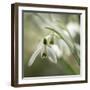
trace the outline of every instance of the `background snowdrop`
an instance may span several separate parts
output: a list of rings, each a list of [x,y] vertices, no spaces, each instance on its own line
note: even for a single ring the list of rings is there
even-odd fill
[[[78,34],[79,34],[80,30],[80,29],[79,25],[75,22],[69,22],[67,25],[67,29],[68,29],[72,36],[73,37],[77,36],[75,35]]]

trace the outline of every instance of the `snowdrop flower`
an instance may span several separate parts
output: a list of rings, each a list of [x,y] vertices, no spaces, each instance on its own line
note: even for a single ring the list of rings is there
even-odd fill
[[[79,24],[78,24],[74,22],[70,22],[69,24],[68,22],[67,28],[71,34],[73,38],[74,37],[75,37],[78,32],[79,34],[79,28],[80,30]]]
[[[59,48],[55,43],[54,45],[54,40],[52,35],[49,35],[47,36],[42,40],[41,41],[37,47],[37,48],[33,54],[32,55],[28,63],[28,66],[32,66],[32,65],[34,62],[36,58],[40,53],[41,55],[42,60],[44,58],[48,58],[48,60],[55,64],[57,64],[57,58],[62,56],[62,53]]]

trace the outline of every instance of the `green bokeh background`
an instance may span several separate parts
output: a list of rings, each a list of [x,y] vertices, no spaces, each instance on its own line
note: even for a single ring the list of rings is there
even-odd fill
[[[26,77],[31,77],[48,76],[65,75],[75,75],[80,74],[80,65],[77,65],[77,62],[74,60],[73,60],[72,56],[66,58],[68,59],[66,60],[63,58],[58,58],[58,63],[56,64],[51,63],[48,59],[49,58],[43,59],[42,59],[40,55],[38,55],[35,61],[31,67],[28,66],[28,63],[31,56],[34,52],[35,51],[37,46],[41,39],[50,33],[50,31],[46,29],[42,29],[42,26],[46,25],[44,21],[43,19],[42,21],[43,18],[48,21],[49,20],[51,20],[51,17],[50,17],[52,14],[54,19],[55,17],[58,22],[59,24],[60,22],[62,26],[66,26],[69,22],[77,22],[75,23],[80,24],[80,15],[76,14],[72,14],[58,13],[46,13],[34,12],[30,12],[24,11],[23,14],[23,40],[24,38],[23,45],[23,66],[22,64],[23,70],[23,76]],[[74,40],[75,40],[75,42],[79,44],[80,42],[80,35],[77,35]]]

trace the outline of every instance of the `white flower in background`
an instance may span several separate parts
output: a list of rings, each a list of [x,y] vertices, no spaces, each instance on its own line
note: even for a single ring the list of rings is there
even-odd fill
[[[62,56],[62,52],[57,45],[53,44],[55,45],[51,45],[51,49],[52,47],[53,49],[56,53],[57,57],[61,57]]]
[[[78,29],[80,29],[79,24],[78,24],[74,22],[70,22],[69,24],[68,22],[67,28],[70,33],[71,33],[72,37],[75,37],[77,33],[79,33],[80,30]]]
[[[37,47],[36,51],[33,53],[29,61],[28,66],[31,66],[34,62],[36,58],[40,53],[41,55],[42,60],[44,58],[48,58],[48,60],[55,64],[57,64],[57,60],[58,56],[60,58],[62,55],[62,53],[59,48],[55,43],[54,45],[54,39],[53,35],[49,35],[47,36],[42,40],[41,41]]]
[[[60,40],[59,39],[57,43],[59,47],[63,53],[63,54],[68,56],[72,53],[71,52],[67,44],[61,39]]]

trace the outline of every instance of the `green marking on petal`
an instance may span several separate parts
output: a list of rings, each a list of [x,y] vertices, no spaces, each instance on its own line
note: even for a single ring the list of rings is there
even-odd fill
[[[52,38],[50,41],[50,44],[54,44],[54,40]]]
[[[47,41],[44,37],[43,44],[46,45],[47,45]]]
[[[44,52],[42,55],[42,58],[46,58],[47,56],[46,52],[45,54]]]

